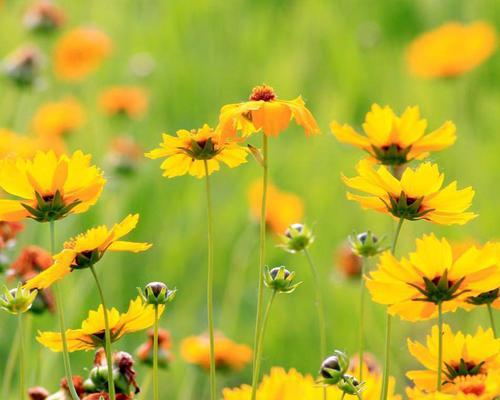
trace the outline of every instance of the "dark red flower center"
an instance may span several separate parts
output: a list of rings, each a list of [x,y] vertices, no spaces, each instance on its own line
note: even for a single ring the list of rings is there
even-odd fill
[[[253,88],[252,93],[249,99],[255,101],[265,101],[267,102],[272,101],[276,99],[276,95],[272,87],[265,85],[261,85]]]

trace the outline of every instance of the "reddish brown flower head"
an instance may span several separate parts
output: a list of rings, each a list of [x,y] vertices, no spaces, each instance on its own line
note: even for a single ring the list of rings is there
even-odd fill
[[[83,387],[84,380],[81,376],[75,375],[72,378],[75,389],[79,397],[81,397],[84,393],[84,385]],[[66,377],[61,380],[61,389],[62,389],[70,395]]]
[[[32,400],[44,400],[50,395],[48,391],[45,388],[41,387],[33,387],[28,390],[29,399]]]
[[[351,278],[355,277],[359,277],[361,272],[361,266],[362,262],[360,257],[354,253],[348,244],[344,242],[338,249],[335,255],[335,264],[340,272],[345,276]]]
[[[5,249],[3,248],[9,247],[14,243],[17,236],[19,232],[23,231],[23,224],[18,222],[14,222],[0,221],[0,250]]]
[[[158,335],[159,357],[159,366],[164,368],[168,367],[168,366],[173,359],[173,355],[171,354],[170,350],[172,346],[170,333],[167,330],[159,329]],[[153,343],[154,333],[152,329],[148,333],[148,340],[140,346],[137,350],[136,354],[138,359],[142,362],[151,366],[153,358]]]
[[[16,277],[23,281],[29,280],[52,265],[53,261],[50,253],[37,246],[26,246],[21,252],[19,256],[12,264],[7,274],[8,278],[12,278]]]
[[[276,99],[276,95],[273,88],[264,84],[265,85],[260,85],[253,88],[252,93],[249,98],[250,100],[255,101],[265,101],[267,102],[272,101]]]
[[[121,375],[125,377],[130,385],[134,386],[135,390],[135,393],[139,393],[140,390],[135,379],[136,373],[133,367],[134,363],[132,356],[128,353],[122,351],[114,354],[114,359],[113,363],[117,366],[119,370]]]
[[[39,0],[32,5],[26,12],[24,16],[23,22],[26,27],[31,30],[45,32],[52,31],[62,26],[65,22],[66,18],[62,10],[56,6],[49,0]]]
[[[109,400],[110,398],[108,393],[102,392],[98,392],[100,393],[96,393],[90,394],[82,398],[82,400],[98,400],[102,398],[105,400]],[[126,395],[127,394],[120,393],[116,394],[116,400],[128,400],[132,399],[131,397]]]

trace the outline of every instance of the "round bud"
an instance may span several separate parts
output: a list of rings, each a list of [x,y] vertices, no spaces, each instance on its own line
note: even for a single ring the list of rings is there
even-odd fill
[[[291,239],[293,238],[291,229],[292,229],[298,232],[299,234],[303,232],[304,228],[304,225],[300,223],[295,223],[291,225],[290,226],[285,232],[285,236]]]
[[[341,371],[341,368],[339,360],[337,356],[330,356],[324,360],[321,366],[320,373],[324,378],[328,379],[333,378],[328,370],[329,369],[335,370],[337,371]]]
[[[148,284],[147,284],[145,288],[145,290],[146,292],[151,291],[155,297],[159,296],[163,289],[166,293],[168,290],[168,289],[166,285],[164,283],[160,282],[152,282]]]
[[[276,279],[277,275],[280,270],[280,267],[276,267],[272,269],[271,270],[269,273],[272,278],[272,279]],[[290,270],[289,272],[286,268],[284,271],[284,279],[288,278],[290,275]]]
[[[360,382],[353,376],[346,374],[344,375],[344,379],[350,381],[354,387],[355,387],[359,386]]]

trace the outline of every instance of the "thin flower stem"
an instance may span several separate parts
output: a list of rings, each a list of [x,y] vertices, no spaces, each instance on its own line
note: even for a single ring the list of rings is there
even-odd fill
[[[25,354],[24,343],[23,320],[23,313],[18,314],[19,332],[19,341],[20,345],[19,350],[19,382],[20,398],[21,400],[25,399],[26,395],[25,380],[25,358],[24,360]]]
[[[153,395],[154,400],[159,400],[159,396],[158,365],[158,311],[158,305],[154,304],[154,316],[155,314],[153,345],[153,389],[154,397]]]
[[[390,354],[391,340],[392,318],[388,311],[386,314],[386,328],[385,345],[384,360],[383,377],[381,393],[380,400],[386,400],[388,395],[388,388],[390,369]],[[403,216],[399,220],[394,236],[391,250],[394,257],[396,253],[396,248],[398,240],[404,220]]]
[[[10,387],[14,370],[16,365],[16,361],[19,350],[21,337],[20,331],[18,325],[17,330],[15,337],[18,338],[14,342],[10,349],[2,381],[2,399],[8,399],[10,395]]]
[[[492,308],[491,303],[488,303],[487,306],[488,313],[492,330],[493,330],[494,337],[497,338],[497,334],[496,329],[494,317]]]
[[[215,400],[216,396],[215,345],[214,327],[213,306],[213,282],[214,278],[213,253],[213,236],[212,215],[211,192],[209,174],[208,164],[207,160],[204,160],[207,207],[207,229],[208,251],[208,267],[207,290],[207,306],[208,322],[210,346],[209,350],[210,364],[210,374],[209,378],[210,382],[210,396],[211,400]]]
[[[71,396],[73,400],[79,400],[79,397],[74,386],[72,374],[69,354],[67,341],[63,306],[63,298],[60,287],[60,283],[54,283],[54,289],[59,319],[61,339],[63,347],[63,361],[67,383]],[[55,253],[55,224],[53,220],[49,222],[50,228],[51,254],[54,255]]]
[[[262,136],[263,140],[262,153],[263,161],[262,194],[260,226],[260,244],[259,259],[258,292],[257,308],[255,329],[254,346],[252,386],[251,400],[256,400],[256,395],[259,378],[260,361],[257,356],[260,352],[259,346],[260,340],[263,308],[264,286],[264,271],[265,257],[266,235],[266,218],[267,212],[266,208],[267,202],[268,172],[268,141],[267,137],[263,132]]]
[[[96,273],[95,268],[91,264],[90,269],[94,278],[98,291],[103,309],[105,330],[105,348],[107,364],[108,378],[108,389],[110,400],[116,400],[115,387],[114,383],[113,368],[112,352],[111,343],[111,333],[109,325],[109,319],[107,306],[105,300],[103,291]]]
[[[442,386],[442,373],[443,339],[443,321],[442,302],[438,302],[438,355],[437,378],[437,391],[440,391]]]
[[[359,314],[359,359],[359,379],[361,383],[363,380],[364,352],[364,348],[365,334],[364,329],[365,315],[365,278],[367,258],[363,257],[361,259],[361,270],[360,285]]]

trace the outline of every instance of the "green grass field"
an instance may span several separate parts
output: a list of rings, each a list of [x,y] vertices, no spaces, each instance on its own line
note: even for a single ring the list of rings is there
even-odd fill
[[[320,270],[327,306],[328,346],[355,353],[358,341],[358,281],[342,279],[335,268],[334,251],[352,231],[370,230],[390,236],[392,227],[388,217],[364,210],[346,199],[340,172],[352,176],[361,151],[337,142],[327,127],[332,119],[359,127],[372,103],[388,104],[399,113],[408,105],[419,105],[432,130],[448,119],[456,122],[458,139],[455,146],[431,156],[446,174],[446,183],[457,179],[460,187],[472,185],[477,192],[472,208],[480,217],[465,226],[442,227],[423,222],[406,223],[401,234],[400,255],[413,248],[416,236],[429,231],[455,240],[474,239],[480,242],[498,238],[500,215],[497,208],[499,192],[500,59],[497,54],[473,71],[455,79],[425,81],[408,75],[404,61],[405,46],[418,34],[449,20],[470,21],[481,19],[500,26],[500,6],[495,0],[418,0],[349,1],[341,0],[235,0],[223,2],[204,0],[176,1],[144,0],[58,1],[68,14],[67,28],[91,23],[107,32],[114,42],[113,55],[82,85],[68,85],[53,79],[49,56],[43,72],[47,85],[42,89],[21,93],[6,80],[0,80],[0,126],[29,134],[31,117],[37,105],[72,94],[82,102],[88,115],[86,125],[68,138],[68,148],[92,153],[96,164],[103,166],[110,139],[121,132],[133,135],[146,151],[160,143],[160,133],[199,127],[205,122],[216,126],[220,106],[247,99],[252,87],[263,82],[271,84],[283,100],[302,95],[321,126],[322,136],[308,138],[294,125],[277,139],[270,139],[270,177],[279,188],[298,194],[305,202],[305,222],[313,226],[316,239],[310,251]],[[122,180],[110,176],[101,199],[88,213],[72,216],[57,224],[58,249],[64,240],[96,224],[111,224],[136,211],[142,218],[129,240],[152,241],[153,249],[141,254],[110,254],[98,265],[109,303],[123,310],[137,289],[152,280],[162,280],[178,289],[177,297],[162,319],[162,326],[172,332],[176,359],[168,372],[161,372],[161,398],[191,399],[185,391],[192,383],[200,399],[207,382],[206,376],[184,362],[178,353],[181,338],[206,331],[206,214],[203,182],[188,176],[168,180],[161,177],[159,162],[144,159],[135,175]],[[224,168],[213,176],[215,233],[215,282],[216,328],[238,342],[252,345],[256,303],[258,260],[258,225],[249,216],[247,187],[262,174],[259,165],[251,160],[237,169]],[[304,256],[288,254],[275,247],[276,241],[269,236],[267,264],[289,266],[304,283],[294,294],[279,297],[271,314],[264,352],[264,371],[275,365],[315,374],[320,367],[312,279]],[[143,85],[150,93],[150,108],[144,120],[122,124],[101,114],[96,101],[102,88],[119,84]],[[56,316],[32,317],[32,334],[29,339],[29,386],[42,385],[55,392],[63,373],[60,356],[40,347],[33,338],[36,330],[57,330]],[[27,2],[6,0],[0,10],[0,58],[24,42],[36,43],[49,55],[55,39],[38,37],[25,31],[20,21]],[[77,328],[89,310],[98,307],[99,300],[89,272],[73,273],[63,284],[68,327]],[[401,394],[407,383],[403,372],[418,365],[407,352],[406,337],[423,339],[433,321],[410,324],[396,320],[393,351],[393,369]],[[384,334],[384,307],[369,304],[367,349],[382,359]],[[0,377],[4,370],[8,353],[15,339],[16,319],[0,312]],[[479,309],[470,313],[460,312],[444,317],[455,327],[471,333],[478,324],[488,326],[486,310]],[[13,256],[26,244],[49,245],[49,225],[27,222]],[[149,77],[137,77],[130,70],[130,59],[138,53],[148,53],[156,65]],[[250,380],[251,366],[238,373],[219,376],[219,386],[234,386]],[[83,374],[92,362],[93,353],[72,353],[73,372]],[[132,353],[146,336],[140,333],[126,337],[114,346]],[[139,383],[147,375],[146,367],[137,365]],[[258,147],[258,137],[250,141]]]

